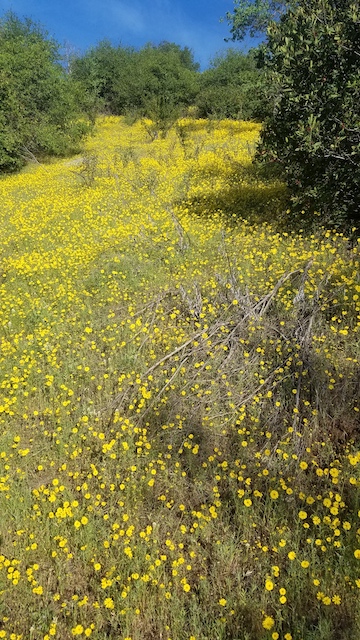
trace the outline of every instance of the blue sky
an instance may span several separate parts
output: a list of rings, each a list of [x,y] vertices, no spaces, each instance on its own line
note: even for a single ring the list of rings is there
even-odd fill
[[[61,44],[66,41],[81,52],[105,38],[109,39],[113,43],[140,47],[149,41],[155,44],[165,40],[189,47],[193,50],[196,61],[200,62],[202,69],[207,66],[210,58],[220,51],[230,46],[245,49],[249,48],[250,42],[234,45],[226,44],[223,39],[229,36],[229,29],[226,21],[221,23],[220,18],[233,8],[233,0],[9,0],[0,0],[0,15],[7,11],[11,10],[20,17],[27,16],[42,24],[50,34]]]

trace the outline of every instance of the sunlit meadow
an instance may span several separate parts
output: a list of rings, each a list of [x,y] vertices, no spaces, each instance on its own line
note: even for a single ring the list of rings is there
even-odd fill
[[[75,637],[120,640],[357,640],[360,636],[360,538],[359,357],[360,299],[359,248],[341,235],[324,231],[315,236],[287,228],[282,208],[283,186],[253,173],[249,165],[259,132],[258,124],[182,120],[162,139],[148,121],[129,125],[122,118],[102,118],[82,157],[28,167],[22,174],[0,179],[1,214],[0,297],[1,352],[0,361],[0,638],[15,640],[68,640]]]

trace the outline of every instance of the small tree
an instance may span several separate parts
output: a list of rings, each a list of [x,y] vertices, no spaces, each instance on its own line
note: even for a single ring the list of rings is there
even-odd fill
[[[120,46],[115,47],[107,41],[103,41],[84,55],[74,60],[72,67],[74,77],[81,81],[98,104],[99,108],[117,115],[132,113],[139,117],[146,116],[164,123],[179,115],[183,107],[191,104],[198,89],[198,65],[194,61],[192,53],[187,47],[183,48],[173,43],[164,42],[157,46],[148,44],[138,51]]]
[[[164,131],[179,117],[184,109],[193,103],[196,94],[198,90],[198,66],[194,61],[191,51],[187,47],[183,49],[174,43],[163,42],[156,46],[148,44],[139,51],[136,60],[136,69],[138,76],[137,85],[134,89],[134,102],[140,114],[151,119],[159,124],[160,128]]]
[[[265,98],[264,71],[257,66],[257,53],[254,49],[247,54],[230,48],[225,54],[216,56],[209,68],[200,75],[200,89],[196,99],[196,103],[200,117],[234,118],[262,120],[267,113],[267,105]]]
[[[88,129],[88,125],[82,116],[80,87],[67,76],[59,60],[58,45],[46,35],[40,27],[27,19],[22,21],[10,12],[0,23],[0,170],[8,171],[17,169],[33,154],[49,154],[62,155],[76,149],[81,138]]]
[[[268,47],[268,67],[271,72],[274,100],[273,114],[268,120],[262,134],[259,156],[266,160],[276,160],[283,168],[296,205],[310,214],[315,211],[322,213],[324,222],[339,224],[358,222],[360,217],[360,14],[359,2],[351,0],[306,0],[270,28]]]
[[[121,46],[113,46],[108,40],[104,40],[88,51],[82,56],[75,57],[72,63],[72,74],[86,89],[88,95],[92,97],[96,110],[116,114],[124,113],[131,104],[131,96],[135,73],[134,60],[136,53],[133,49]]]
[[[297,208],[311,217],[314,212],[321,213],[321,222],[339,225],[358,224],[360,216],[360,15],[359,0],[300,0],[284,13],[278,22],[273,20],[269,23],[265,62],[268,72],[269,93],[273,107],[271,116],[267,119],[262,133],[258,156],[262,161],[275,162],[281,167]]]

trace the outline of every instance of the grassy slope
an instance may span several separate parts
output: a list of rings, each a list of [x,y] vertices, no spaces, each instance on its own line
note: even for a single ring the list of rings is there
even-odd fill
[[[183,123],[165,139],[151,142],[140,123],[128,128],[120,118],[102,119],[83,159],[38,167],[0,181],[2,242],[1,258],[0,455],[0,637],[31,639],[90,637],[98,639],[255,640],[262,638],[304,640],[359,638],[360,543],[359,538],[359,359],[360,293],[358,247],[349,251],[346,238],[325,232],[319,237],[280,231],[270,225],[237,221],[247,213],[270,217],[281,205],[282,185],[260,182],[247,171],[259,128],[249,123]]]

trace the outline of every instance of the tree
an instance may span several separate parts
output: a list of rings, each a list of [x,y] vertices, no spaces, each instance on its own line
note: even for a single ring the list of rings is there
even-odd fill
[[[78,105],[81,100],[80,87],[66,77],[65,72],[60,63],[57,43],[47,37],[46,33],[29,19],[22,21],[10,12],[0,23],[0,170],[6,171],[19,169],[32,154],[50,154],[61,155],[77,149],[80,140],[89,128]]]
[[[269,26],[265,60],[273,106],[272,113],[266,122],[262,132],[258,158],[266,162],[274,162],[281,167],[291,193],[295,209],[308,215],[311,220],[314,212],[321,214],[321,222],[339,225],[350,225],[359,223],[360,197],[360,12],[359,0],[302,0],[284,14],[277,23],[273,21]]]
[[[191,49],[186,46],[182,48],[175,43],[170,42],[166,41],[162,41],[157,47],[152,45],[149,46],[153,48],[166,55],[174,55],[179,61],[181,66],[190,71],[195,72],[199,72],[200,66],[194,59],[193,53]]]
[[[165,127],[179,117],[184,109],[192,104],[198,91],[198,65],[194,62],[192,54],[188,48],[182,49],[177,44],[164,42],[157,46],[149,44],[139,51],[137,59],[138,83],[136,101],[140,114],[163,123]]]
[[[198,89],[198,64],[194,61],[192,53],[187,47],[182,48],[174,43],[162,42],[157,46],[149,44],[138,51],[120,46],[114,47],[109,41],[103,41],[72,64],[73,76],[81,81],[96,98],[101,109],[119,116],[131,111],[141,117],[167,119],[171,114],[180,113],[181,109],[193,101]]]
[[[230,25],[231,37],[232,41],[243,40],[248,30],[252,37],[257,35],[266,33],[268,27],[272,22],[276,21],[291,7],[296,5],[296,0],[235,0],[233,13],[227,11],[226,18]]]
[[[198,108],[199,116],[204,118],[213,116],[217,118],[240,118],[246,120],[262,120],[267,112],[267,105],[264,99],[264,73],[257,65],[257,55],[255,49],[246,54],[230,48],[226,53],[216,56],[210,67],[201,74],[200,81],[200,89],[196,99],[196,104]]]
[[[131,103],[132,87],[134,81],[135,71],[134,62],[135,50],[129,47],[114,46],[107,40],[103,40],[95,47],[90,49],[84,56],[75,58],[72,64],[72,72],[74,77],[84,85],[88,94],[92,95],[94,104],[98,110],[115,114],[124,113]]]

